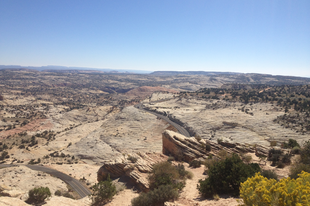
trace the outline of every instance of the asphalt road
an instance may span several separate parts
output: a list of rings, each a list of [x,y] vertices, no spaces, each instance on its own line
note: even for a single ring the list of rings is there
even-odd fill
[[[74,191],[76,191],[81,198],[85,197],[91,194],[90,190],[78,181],[70,176],[56,170],[42,166],[36,165],[24,165],[27,167],[33,170],[40,171],[50,174],[62,180],[66,183],[71,186]],[[2,168],[18,166],[19,165],[0,164],[0,168]]]
[[[164,116],[160,114],[158,114],[154,112],[143,109],[141,102],[140,104],[135,105],[135,107],[139,109],[152,114],[162,119],[167,122],[178,130],[179,133],[187,137],[190,137],[190,135],[188,131],[184,128],[178,124],[172,121],[166,116]]]

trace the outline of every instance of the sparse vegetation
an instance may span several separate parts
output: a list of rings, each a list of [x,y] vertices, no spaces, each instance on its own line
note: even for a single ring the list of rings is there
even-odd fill
[[[93,186],[93,192],[91,196],[93,205],[101,205],[106,203],[112,199],[112,198],[116,193],[116,187],[112,182],[109,175],[108,174],[107,180],[103,181],[101,181]]]
[[[216,194],[225,194],[230,193],[235,195],[239,195],[239,188],[241,183],[245,181],[248,177],[252,177],[255,173],[260,171],[260,168],[258,164],[245,164],[240,158],[237,154],[234,154],[230,157],[225,157],[227,158],[217,162],[211,165],[207,171],[208,177],[204,180],[199,180],[198,189],[201,195],[205,197],[211,197]]]
[[[151,173],[149,177],[149,180],[151,191],[147,193],[142,193],[136,198],[132,199],[132,206],[141,206],[148,205],[152,206],[163,205],[164,202],[177,199],[179,196],[179,192],[184,188],[185,184],[185,178],[192,178],[193,174],[185,170],[184,165],[178,164],[177,166],[173,166],[170,162],[166,161],[168,162],[163,162],[155,164]]]
[[[194,160],[190,162],[189,166],[195,168],[197,168],[201,166],[202,162],[203,161],[198,160]]]
[[[44,202],[47,198],[51,196],[51,193],[48,187],[38,187],[40,188],[35,188],[29,191],[28,194],[29,198],[25,201],[29,204],[40,204],[44,203]]]

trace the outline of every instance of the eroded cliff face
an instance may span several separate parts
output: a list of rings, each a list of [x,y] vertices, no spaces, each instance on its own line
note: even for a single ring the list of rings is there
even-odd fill
[[[192,160],[200,158],[205,159],[211,154],[214,156],[218,156],[218,154],[221,150],[225,150],[228,154],[235,153],[246,153],[250,152],[253,153],[255,152],[257,156],[268,156],[268,148],[260,145],[256,145],[233,143],[223,142],[217,143],[203,139],[198,141],[195,137],[186,137],[180,134],[173,131],[165,130],[162,135],[163,147],[163,154],[169,155],[174,157],[178,160],[186,161],[187,162],[191,162]],[[210,151],[206,150],[207,145],[209,145],[211,149]]]

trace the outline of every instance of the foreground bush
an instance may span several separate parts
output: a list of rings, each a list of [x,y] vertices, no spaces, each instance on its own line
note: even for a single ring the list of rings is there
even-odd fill
[[[171,200],[175,200],[179,197],[179,193],[177,189],[173,188],[173,186],[171,185],[162,185],[157,188],[147,193],[143,193],[139,195],[139,196],[131,200],[132,206],[153,206],[164,205],[164,202]]]
[[[101,181],[93,186],[93,194],[91,195],[92,197],[93,205],[95,205],[104,204],[111,200],[113,196],[117,193],[116,188],[116,187],[112,182],[109,175],[108,176],[106,181]]]
[[[268,179],[262,176],[258,173],[253,177],[249,178],[248,180],[241,184],[240,192],[240,196],[243,200],[244,205],[249,206],[255,205],[256,206],[264,206],[275,205],[279,206],[304,205],[310,205],[310,173],[302,172],[297,179],[285,178],[281,179],[278,183],[275,179]]]
[[[29,191],[28,194],[29,196],[27,200],[25,201],[29,204],[39,204],[44,203],[45,199],[51,196],[51,193],[48,187],[38,187],[40,188],[35,188]]]
[[[175,188],[181,189],[185,186],[185,182],[176,181],[176,180],[183,179],[180,175],[179,171],[180,172],[184,172],[183,171],[182,168],[173,166],[170,162],[161,162],[159,163],[154,165],[151,173],[149,177],[150,190],[151,189],[153,189],[157,188],[162,185],[171,185]],[[183,173],[181,175],[183,177]]]
[[[247,180],[247,178],[255,175],[255,173],[260,171],[260,168],[258,164],[245,164],[240,158],[237,154],[233,154],[232,156],[220,161],[216,162],[210,166],[207,172],[208,176],[205,180],[199,180],[199,184],[197,186],[199,191],[202,196],[207,197],[211,197],[215,194],[231,193],[235,195],[239,195],[239,188],[241,183]]]
[[[192,178],[193,174],[184,169],[184,165],[178,164],[177,166],[173,166],[170,162],[161,162],[154,165],[151,173],[149,177],[149,182],[151,191],[147,193],[142,193],[136,198],[132,199],[132,206],[153,206],[164,205],[164,202],[171,200],[175,200],[179,197],[179,193],[185,186],[185,180],[188,178]]]

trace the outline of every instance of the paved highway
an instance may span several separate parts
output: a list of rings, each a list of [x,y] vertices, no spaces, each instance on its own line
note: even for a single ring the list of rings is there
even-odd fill
[[[188,131],[184,128],[178,124],[172,121],[166,116],[164,116],[155,112],[150,111],[143,109],[141,102],[140,104],[135,105],[135,107],[139,109],[152,114],[162,119],[167,122],[178,130],[179,133],[187,137],[190,137],[190,135]]]
[[[24,165],[27,167],[33,170],[40,171],[50,174],[62,180],[66,183],[71,186],[73,190],[77,192],[81,198],[85,197],[91,194],[91,191],[77,180],[68,175],[65,174],[56,170],[42,166],[36,165]],[[11,167],[17,166],[19,165],[0,164],[0,168]]]

